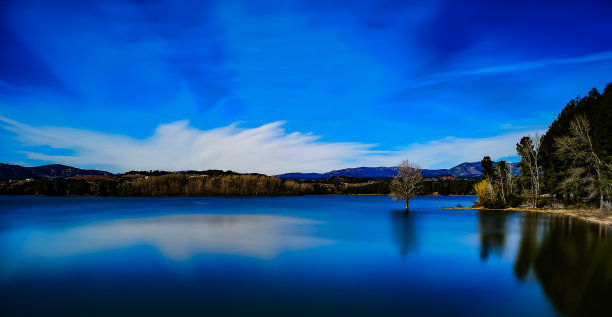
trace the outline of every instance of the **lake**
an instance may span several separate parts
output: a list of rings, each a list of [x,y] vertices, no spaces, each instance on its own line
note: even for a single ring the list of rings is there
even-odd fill
[[[433,315],[482,316],[516,316],[599,315],[608,306],[612,297],[612,232],[606,227],[559,216],[514,212],[462,210],[446,210],[439,207],[471,206],[476,197],[418,197],[412,200],[409,214],[402,210],[403,202],[395,202],[384,196],[328,196],[233,198],[208,197],[186,198],[23,197],[0,196],[0,316],[228,316],[309,316],[332,315],[356,316]]]

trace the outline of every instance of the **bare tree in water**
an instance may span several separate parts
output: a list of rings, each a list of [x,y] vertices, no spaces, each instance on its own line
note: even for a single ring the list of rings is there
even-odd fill
[[[390,195],[393,200],[401,201],[405,201],[405,207],[407,211],[409,208],[409,200],[418,194],[420,189],[419,186],[423,180],[421,169],[407,160],[405,160],[398,165],[398,172],[393,179],[390,186],[391,193]]]

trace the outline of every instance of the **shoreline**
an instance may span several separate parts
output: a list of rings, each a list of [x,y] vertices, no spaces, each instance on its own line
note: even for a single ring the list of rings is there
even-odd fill
[[[583,220],[589,223],[594,223],[608,226],[612,226],[612,213],[606,213],[598,209],[547,209],[539,208],[517,207],[510,207],[499,209],[495,209],[473,206],[441,207],[438,209],[457,210],[497,211],[524,212],[543,213],[563,215]],[[133,195],[125,196],[109,196],[87,195],[74,195],[56,196],[34,195],[0,195],[5,197],[12,196],[45,197],[119,197],[123,198],[136,197],[157,198],[178,197],[228,197],[243,198],[266,197],[283,197],[318,196],[388,196],[385,194],[317,194],[313,195],[286,195],[264,196],[182,196],[137,196]],[[426,197],[439,197],[450,196],[459,197],[474,196],[472,195],[420,195]]]
[[[100,195],[47,195],[25,194],[0,194],[0,196],[25,196],[48,197],[288,197],[311,196],[329,196],[333,195],[338,196],[389,196],[389,194],[379,194],[375,193],[369,194],[356,194],[334,193],[322,193],[320,194],[314,194],[292,195],[264,195],[258,196],[236,195],[108,195],[104,196]],[[461,197],[476,196],[474,195],[432,195],[428,194],[426,195],[417,195],[423,197]],[[475,209],[473,208],[466,208],[469,209]]]
[[[493,209],[481,207],[475,207],[442,207],[439,209],[469,209],[481,211],[503,211],[526,212],[550,214],[563,215],[579,219],[590,223],[594,223],[603,225],[612,226],[612,213],[606,213],[598,209],[548,209],[538,208],[516,207],[511,207],[500,209]]]

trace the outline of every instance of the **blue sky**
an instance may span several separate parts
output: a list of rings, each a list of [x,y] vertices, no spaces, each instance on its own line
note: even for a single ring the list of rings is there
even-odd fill
[[[201,169],[216,168],[269,173],[323,171],[342,167],[393,165],[405,158],[427,168],[449,167],[461,162],[480,160],[485,153],[497,158],[512,156],[520,136],[545,130],[569,100],[595,87],[601,90],[612,80],[612,2],[598,1],[373,1],[37,1],[22,0],[0,2],[0,143],[0,161],[28,165],[59,163],[119,172],[131,169]]]

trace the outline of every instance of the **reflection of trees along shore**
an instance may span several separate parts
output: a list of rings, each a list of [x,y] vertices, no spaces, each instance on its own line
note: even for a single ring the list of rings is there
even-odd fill
[[[567,217],[542,214],[525,214],[521,226],[521,241],[514,267],[515,274],[520,281],[527,278],[533,273],[558,311],[563,314],[573,316],[577,315],[602,316],[610,309],[609,305],[612,294],[612,230],[606,226],[588,223]]]
[[[492,211],[481,211],[478,213],[479,217],[480,244],[481,248],[480,256],[482,260],[486,260],[489,256],[492,253],[500,255],[503,251],[506,238],[506,229],[508,217],[512,212]]]

